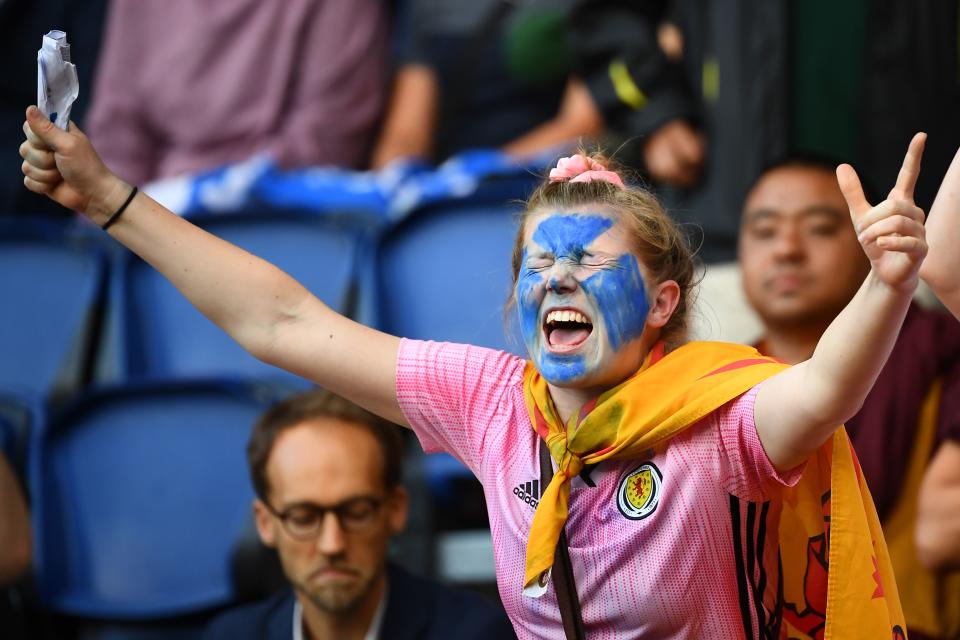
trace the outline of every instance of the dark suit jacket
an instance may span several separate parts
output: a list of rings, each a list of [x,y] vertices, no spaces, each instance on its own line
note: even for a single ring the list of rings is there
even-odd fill
[[[451,588],[412,575],[397,566],[389,565],[388,570],[388,600],[381,628],[380,640],[446,640],[450,638],[483,640],[515,638],[511,625],[502,610],[479,595],[465,590]],[[204,640],[291,640],[294,599],[293,591],[287,591],[262,602],[235,608],[215,618],[207,629]]]

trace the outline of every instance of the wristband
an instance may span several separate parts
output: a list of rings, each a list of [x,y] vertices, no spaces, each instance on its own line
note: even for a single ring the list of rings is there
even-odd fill
[[[138,191],[138,187],[133,186],[131,192],[125,201],[116,212],[115,211],[101,227],[105,231],[117,221],[125,211],[136,195]]]

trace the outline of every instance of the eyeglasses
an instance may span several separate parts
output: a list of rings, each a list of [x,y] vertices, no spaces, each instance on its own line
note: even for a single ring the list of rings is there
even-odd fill
[[[369,531],[377,520],[377,516],[384,502],[384,499],[371,496],[359,496],[331,506],[322,506],[308,503],[294,505],[282,511],[277,511],[265,500],[261,500],[267,509],[280,520],[285,530],[293,537],[302,541],[310,541],[317,537],[322,529],[326,513],[331,511],[335,515],[341,528],[347,533],[359,534]]]

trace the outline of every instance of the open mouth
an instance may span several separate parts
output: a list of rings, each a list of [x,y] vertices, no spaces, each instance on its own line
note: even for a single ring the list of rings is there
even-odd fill
[[[556,352],[566,352],[574,350],[586,341],[593,329],[593,324],[587,316],[577,310],[569,309],[556,309],[547,313],[543,328],[547,344],[550,350]]]

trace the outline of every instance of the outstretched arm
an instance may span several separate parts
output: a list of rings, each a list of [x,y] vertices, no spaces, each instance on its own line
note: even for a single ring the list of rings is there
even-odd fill
[[[929,250],[928,256],[921,268],[920,276],[928,284],[942,302],[956,317],[960,318],[960,256],[957,249],[960,239],[960,150],[958,150],[942,182],[932,207],[926,224]]]
[[[196,307],[257,358],[311,380],[398,424],[405,424],[396,401],[394,368],[399,339],[362,326],[334,312],[288,275],[272,265],[204,231],[172,213],[142,193],[137,195],[119,220],[108,230],[111,235],[167,277]],[[79,210],[100,226],[124,203],[132,188],[108,171],[83,133],[72,124],[69,133],[56,128],[34,107],[29,107],[24,130],[28,139],[20,147],[26,188],[46,195],[69,209]]]
[[[890,354],[919,279],[919,268],[927,251],[922,212],[913,202],[913,192],[919,170],[925,135],[919,133],[911,142],[895,186],[885,201],[874,208],[868,204],[855,171],[848,165],[839,166],[837,175],[862,245],[871,262],[871,271],[854,297],[823,334],[811,358],[769,379],[760,389],[756,398],[755,418],[758,434],[768,456],[779,471],[790,469],[807,458],[843,423],[858,411]]]

